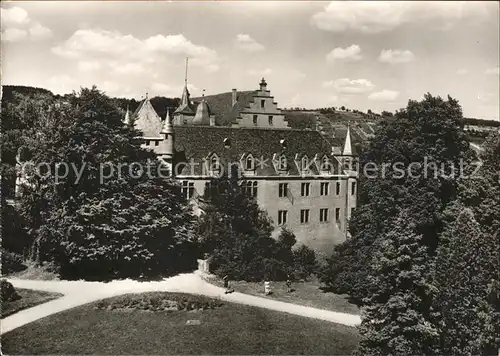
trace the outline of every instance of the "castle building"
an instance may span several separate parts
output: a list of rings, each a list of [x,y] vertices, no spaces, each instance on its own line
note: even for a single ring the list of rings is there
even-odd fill
[[[354,159],[349,128],[344,141],[337,138],[327,138],[316,130],[299,130],[290,128],[285,117],[267,87],[263,77],[257,90],[239,92],[235,89],[225,93],[191,99],[186,80],[179,107],[170,113],[168,109],[166,117],[163,121],[156,112],[147,96],[132,115],[127,111],[126,122],[132,124],[143,133],[144,147],[152,150],[171,167],[172,175],[181,182],[183,192],[196,209],[198,199],[209,190],[210,178],[236,163],[242,173],[247,193],[255,197],[259,205],[267,212],[275,227],[274,234],[278,234],[282,227],[287,227],[295,233],[298,241],[307,245],[319,252],[330,253],[335,245],[345,240],[347,236],[347,223],[356,204],[357,186],[356,172],[349,169],[349,163]]]

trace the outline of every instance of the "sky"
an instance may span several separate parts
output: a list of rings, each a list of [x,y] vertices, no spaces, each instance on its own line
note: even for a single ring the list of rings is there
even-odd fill
[[[343,105],[353,110],[392,111],[406,106],[409,99],[420,100],[426,92],[445,97],[449,95],[459,100],[463,108],[464,116],[499,120],[499,2],[385,2],[337,1],[333,2],[309,1],[273,2],[269,1],[177,2],[26,2],[1,2],[2,84],[35,86],[49,89],[56,93],[68,93],[79,88],[94,85],[112,96],[141,99],[145,94],[180,97],[184,83],[185,57],[189,57],[188,84],[192,96],[201,96],[203,89],[207,95],[230,91],[257,89],[261,78],[265,77],[272,94],[280,108],[299,107],[313,108]]]

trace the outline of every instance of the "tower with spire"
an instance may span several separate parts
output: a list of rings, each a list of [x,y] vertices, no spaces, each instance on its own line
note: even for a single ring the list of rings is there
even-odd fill
[[[177,125],[182,125],[190,123],[194,120],[195,112],[193,106],[190,99],[190,94],[187,85],[188,63],[188,58],[186,58],[185,73],[185,83],[179,107],[175,110],[174,115],[174,123]]]

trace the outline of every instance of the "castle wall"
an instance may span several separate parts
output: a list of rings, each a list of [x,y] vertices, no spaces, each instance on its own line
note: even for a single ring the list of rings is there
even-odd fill
[[[331,254],[335,245],[345,241],[347,222],[351,212],[351,208],[355,207],[355,195],[351,195],[352,185],[355,179],[340,178],[329,176],[316,178],[266,177],[249,178],[249,180],[257,181],[257,202],[268,214],[272,221],[275,229],[273,233],[274,238],[278,235],[282,227],[286,227],[293,231],[297,238],[298,242],[313,248],[316,252],[327,255]],[[185,179],[178,177],[180,181],[184,180],[194,183],[195,194],[203,195],[207,179]],[[279,183],[288,183],[289,197],[279,197]],[[287,223],[278,226],[278,215],[280,210],[287,210]],[[309,221],[301,224],[300,217],[302,209],[309,209]],[[309,196],[301,196],[301,183],[309,183]],[[320,208],[328,208],[328,219],[324,222],[320,221]],[[329,183],[328,195],[321,195],[321,182]],[[338,181],[341,189],[337,195],[336,186]],[[336,209],[339,209],[339,220],[336,222]],[[198,214],[202,212],[195,210]]]

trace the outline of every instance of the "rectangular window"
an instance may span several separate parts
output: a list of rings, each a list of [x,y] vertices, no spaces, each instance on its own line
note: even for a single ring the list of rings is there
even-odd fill
[[[257,181],[248,181],[246,182],[245,183],[245,191],[248,196],[253,197],[257,197]]]
[[[269,116],[269,126],[273,126],[273,116]]]
[[[159,146],[159,141],[155,141],[155,146]]]
[[[355,195],[356,191],[356,182],[353,182],[351,186],[351,195]]]
[[[324,196],[328,195],[329,187],[329,183],[327,182],[321,182],[320,185],[320,195]]]
[[[336,182],[336,195],[340,195],[341,185],[341,183],[340,182]]]
[[[309,196],[310,184],[311,183],[301,183],[301,196]]]
[[[336,208],[335,211],[335,218],[338,223],[340,220],[340,208]]]
[[[288,185],[287,183],[279,183],[279,197],[287,197]]]
[[[320,211],[320,222],[327,222],[328,220],[328,208],[321,208]]]
[[[305,224],[309,222],[309,209],[302,209],[300,212],[300,222],[301,224]]]
[[[258,115],[253,115],[253,124],[256,125],[258,124]]]
[[[264,108],[265,104],[265,100],[261,100],[261,108]]]
[[[282,225],[286,224],[287,220],[287,211],[285,210],[279,210],[278,213],[278,225]]]
[[[182,194],[188,199],[192,198],[194,195],[194,182],[184,181],[182,183]]]

